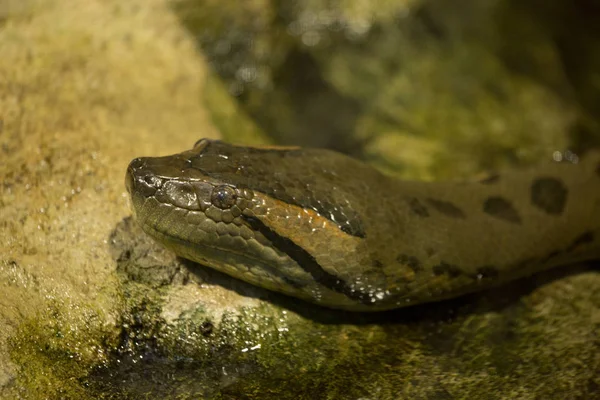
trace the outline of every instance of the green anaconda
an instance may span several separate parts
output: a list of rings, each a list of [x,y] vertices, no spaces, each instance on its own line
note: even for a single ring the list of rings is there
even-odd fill
[[[359,311],[384,310],[444,299],[479,290],[556,266],[600,259],[600,159],[595,155],[578,164],[553,162],[535,169],[512,172],[473,182],[417,182],[396,180],[357,160],[329,150],[274,147],[259,148],[237,146],[218,141],[202,139],[189,151],[165,157],[137,158],[128,167],[126,182],[135,216],[145,232],[180,256],[211,267],[253,284],[328,307]]]

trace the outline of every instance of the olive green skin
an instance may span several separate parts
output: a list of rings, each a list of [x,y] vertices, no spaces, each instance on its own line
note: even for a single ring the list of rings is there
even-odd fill
[[[600,259],[600,177],[598,157],[591,157],[581,164],[553,163],[528,171],[517,171],[479,182],[416,182],[398,181],[357,160],[329,150],[272,147],[252,148],[203,139],[191,150],[165,157],[134,159],[129,166],[125,180],[136,219],[148,234],[180,256],[206,265],[253,284],[324,306],[355,311],[378,311],[445,299],[480,290],[548,268],[588,260]]]

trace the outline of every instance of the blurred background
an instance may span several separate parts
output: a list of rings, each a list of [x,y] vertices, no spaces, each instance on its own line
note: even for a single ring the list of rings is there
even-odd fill
[[[183,26],[189,31],[210,67],[217,85],[235,98],[240,111],[271,142],[335,149],[368,160],[397,174],[408,167],[421,178],[455,177],[475,168],[492,168],[508,162],[526,163],[560,150],[582,151],[598,141],[600,32],[597,26],[600,4],[586,0],[557,2],[529,1],[295,1],[255,1],[229,4],[194,0],[175,2],[174,9]],[[227,139],[239,140],[247,130],[220,115],[221,104],[208,91],[206,101],[214,122]]]

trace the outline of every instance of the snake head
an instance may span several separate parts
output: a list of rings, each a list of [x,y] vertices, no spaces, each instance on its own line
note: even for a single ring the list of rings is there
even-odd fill
[[[135,217],[145,232],[180,256],[203,264],[253,284],[320,304],[341,308],[357,308],[357,304],[372,304],[375,297],[371,291],[362,290],[364,282],[351,279],[361,265],[348,265],[346,255],[355,253],[365,237],[362,222],[341,190],[335,190],[346,180],[341,171],[321,166],[333,156],[346,158],[336,153],[315,150],[311,152],[294,148],[253,148],[236,146],[217,141],[202,139],[190,150],[172,156],[135,158],[129,165],[126,176],[126,183]]]

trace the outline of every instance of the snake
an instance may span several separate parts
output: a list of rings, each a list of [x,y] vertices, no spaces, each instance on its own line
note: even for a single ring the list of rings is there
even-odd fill
[[[254,285],[325,307],[361,312],[387,310],[447,299],[482,290],[557,267],[600,259],[600,156],[590,156],[576,163],[550,160],[540,166],[488,175],[485,179],[431,182],[398,180],[357,159],[326,149],[269,146],[255,147],[236,145],[217,140],[201,139],[189,150],[169,156],[136,158],[128,165],[125,182],[135,219],[148,235],[175,254]]]

